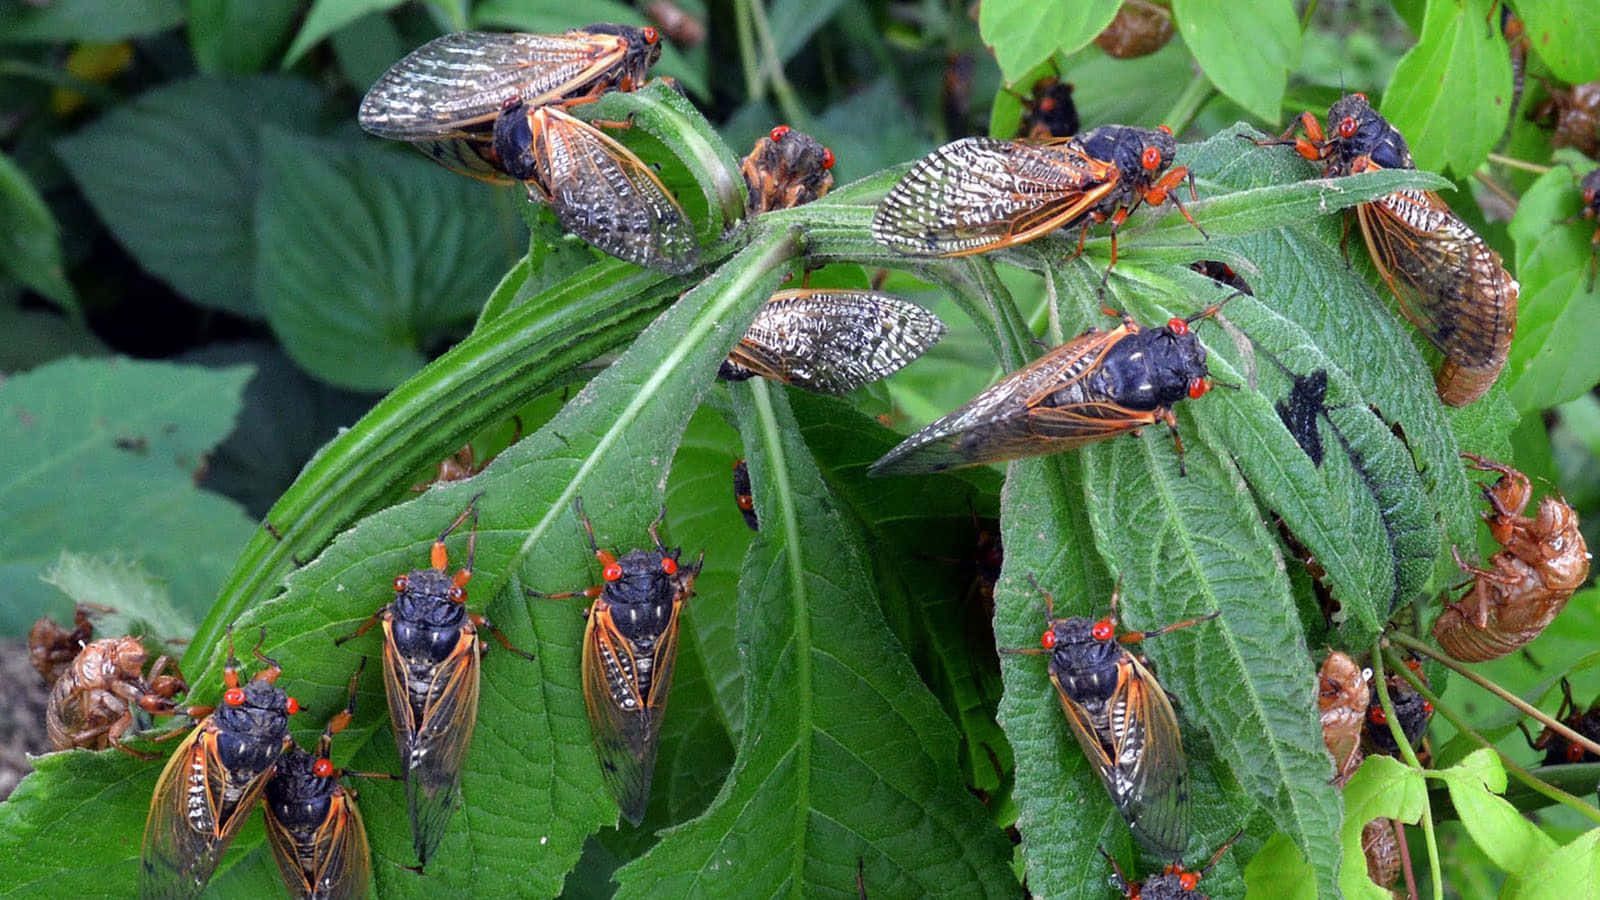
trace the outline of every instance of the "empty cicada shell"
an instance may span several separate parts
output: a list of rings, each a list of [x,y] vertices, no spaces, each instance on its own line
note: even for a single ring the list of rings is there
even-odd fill
[[[1549,88],[1549,97],[1533,114],[1533,118],[1553,124],[1552,144],[1556,147],[1573,147],[1588,156],[1593,157],[1600,153],[1600,80],[1564,87]]]
[[[751,216],[773,210],[791,208],[809,203],[827,194],[834,184],[832,169],[835,163],[833,152],[810,136],[780,124],[756,142],[750,154],[742,160],[740,168],[748,190],[747,211]]]
[[[1133,0],[1123,3],[1109,25],[1094,40],[1095,44],[1110,56],[1121,59],[1136,58],[1154,53],[1169,42],[1175,31],[1169,3],[1164,0]]]
[[[53,750],[76,748],[99,749],[110,747],[126,750],[120,742],[123,734],[135,723],[131,709],[134,705],[148,713],[166,715],[176,711],[171,698],[187,689],[181,675],[162,674],[172,661],[164,655],[156,659],[147,676],[144,671],[147,652],[142,642],[133,636],[98,639],[87,644],[53,685],[46,711],[46,727]]]
[[[1318,678],[1318,700],[1319,714],[1324,740],[1335,766],[1334,785],[1341,786],[1349,780],[1362,761],[1361,736],[1370,700],[1370,671],[1363,669],[1344,653],[1332,650],[1321,667]]]
[[[1432,633],[1441,646],[1456,659],[1473,662],[1501,657],[1531,642],[1548,626],[1588,575],[1590,557],[1574,510],[1560,498],[1546,495],[1540,502],[1536,517],[1521,515],[1532,496],[1528,478],[1514,468],[1466,453],[1474,469],[1501,473],[1499,479],[1482,490],[1493,511],[1483,516],[1494,539],[1505,548],[1493,555],[1488,568],[1473,567],[1456,558],[1463,571],[1475,577],[1465,593],[1447,606],[1434,625]]]
[[[1400,872],[1401,857],[1395,821],[1387,818],[1375,818],[1364,825],[1361,837],[1362,847],[1366,862],[1369,879],[1381,887],[1387,888],[1394,883]]]
[[[74,627],[70,630],[61,627],[47,616],[37,620],[31,628],[28,641],[31,662],[47,686],[53,686],[60,676],[73,661],[92,637],[94,628],[89,615],[90,609],[79,603],[75,610]]]

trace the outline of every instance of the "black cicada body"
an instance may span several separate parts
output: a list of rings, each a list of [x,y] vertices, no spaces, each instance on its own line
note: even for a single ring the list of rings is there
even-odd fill
[[[741,458],[733,462],[732,471],[733,490],[736,504],[750,530],[759,532],[759,522],[755,507],[751,481],[746,461]]]
[[[1577,742],[1572,741],[1548,726],[1536,738],[1531,735],[1524,724],[1518,722],[1532,749],[1545,752],[1544,765],[1557,765],[1600,761],[1600,757]],[[1563,700],[1554,717],[1569,728],[1592,741],[1600,742],[1600,697],[1586,710],[1581,709],[1573,698],[1570,684],[1565,677],[1560,680]]]
[[[768,135],[758,140],[749,155],[742,160],[740,168],[748,190],[747,212],[751,215],[803,205],[825,196],[835,183],[831,170],[835,163],[833,152],[810,136],[783,124],[773,128]]]
[[[1147,878],[1143,881],[1129,881],[1114,858],[1102,848],[1097,848],[1113,867],[1115,875],[1113,883],[1128,900],[1208,900],[1207,895],[1199,892],[1199,884],[1203,877],[1215,867],[1225,853],[1242,834],[1242,830],[1228,839],[1215,853],[1205,866],[1197,870],[1188,870],[1179,862],[1173,862],[1164,867],[1161,873]]]
[[[1044,141],[1069,137],[1078,133],[1080,123],[1077,111],[1072,99],[1073,85],[1062,81],[1054,76],[1046,76],[1034,84],[1031,96],[1022,98],[1022,103],[1024,110],[1017,137],[1037,141]]]

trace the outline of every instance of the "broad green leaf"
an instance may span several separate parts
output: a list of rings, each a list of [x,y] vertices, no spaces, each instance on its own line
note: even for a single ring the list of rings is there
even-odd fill
[[[109,5],[97,0],[59,0],[43,6],[25,3],[10,4],[10,9],[0,10],[0,43],[43,42],[111,42],[150,35],[175,27],[183,21],[183,9],[179,0],[126,0]]]
[[[1485,852],[1498,868],[1512,874],[1537,873],[1538,860],[1557,848],[1554,841],[1505,800],[1506,772],[1494,750],[1481,747],[1451,768],[1429,772],[1429,777],[1444,781],[1459,819],[1480,849]]]
[[[1579,84],[1600,78],[1600,47],[1592,39],[1594,7],[1585,0],[1523,0],[1515,5],[1515,12],[1522,18],[1534,52],[1560,80],[1572,84]]]
[[[1271,896],[1285,900],[1312,900],[1318,896],[1314,873],[1297,849],[1286,835],[1279,833],[1273,835],[1244,869],[1244,879],[1250,897],[1259,892],[1264,896]],[[1341,886],[1346,897],[1353,896],[1350,888]]]
[[[194,487],[193,475],[206,453],[232,429],[249,369],[208,370],[157,362],[64,359],[0,383],[0,422],[0,507],[6,509],[11,523],[0,537],[0,571],[8,585],[8,601],[0,613],[0,631],[18,635],[39,615],[49,611],[61,621],[70,619],[71,604],[38,577],[65,550],[81,553],[120,553],[170,584],[176,607],[192,620],[209,604],[230,563],[250,533],[250,522],[234,501]]]
[[[330,45],[340,71],[349,83],[358,87],[372,85],[392,65],[407,53],[399,29],[386,15],[380,12],[372,12],[361,17],[330,35]]]
[[[0,345],[0,372],[13,373],[28,370],[67,356],[89,357],[109,354],[110,350],[83,324],[73,322],[57,311],[31,308],[22,308],[0,303],[0,334],[7,334],[7,341]]]
[[[7,155],[0,153],[0,268],[67,311],[76,312],[78,303],[71,284],[67,280],[63,267],[59,227],[49,209],[25,172]]]
[[[55,564],[41,575],[42,580],[58,589],[75,604],[107,607],[109,612],[93,617],[98,635],[132,634],[148,635],[158,640],[187,639],[198,621],[195,617],[183,615],[173,608],[166,586],[154,578],[139,564],[112,556],[81,554],[63,551]]]
[[[1173,0],[1173,17],[1184,40],[1207,77],[1222,93],[1253,114],[1270,123],[1279,123],[1288,68],[1299,62],[1300,28],[1292,0],[1253,0],[1243,3],[1212,3],[1205,0]]]
[[[302,0],[187,0],[189,38],[199,69],[204,73],[254,73],[263,69],[283,46],[300,11]]]
[[[1381,113],[1405,136],[1418,168],[1440,171],[1447,166],[1462,179],[1474,172],[1506,130],[1512,98],[1512,80],[1509,53],[1499,29],[1489,26],[1489,4],[1483,0],[1429,0],[1420,41],[1399,61],[1381,106]]]
[[[1353,900],[1388,900],[1390,893],[1372,882],[1368,876],[1361,840],[1361,833],[1366,824],[1376,818],[1396,819],[1405,823],[1415,823],[1420,819],[1428,799],[1422,773],[1389,756],[1374,755],[1368,757],[1343,790],[1345,815],[1339,838],[1343,856],[1339,885],[1344,896]]]
[[[773,0],[767,7],[767,14],[771,31],[777,45],[778,60],[788,62],[802,49],[815,33],[835,15],[844,4],[844,0]]]
[[[287,68],[293,65],[312,47],[330,35],[367,13],[385,11],[401,4],[402,0],[313,0],[313,4],[285,55],[282,65]]]
[[[1600,317],[1600,292],[1591,276],[1590,220],[1565,223],[1581,205],[1581,194],[1576,188],[1573,168],[1558,166],[1539,178],[1520,200],[1510,230],[1516,245],[1516,273],[1521,285],[1516,336],[1502,380],[1509,385],[1511,400],[1523,414],[1551,407],[1587,392],[1600,378],[1600,361],[1587,338],[1588,325]],[[1568,164],[1579,161],[1575,155],[1562,157]]]
[[[259,76],[233,80],[195,78],[173,83],[144,94],[56,144],[57,153],[100,217],[143,267],[198,304],[253,318],[263,315],[255,295],[254,219],[262,161],[259,135],[261,122],[310,131],[316,124],[319,101],[310,82],[283,76]]]
[[[452,175],[416,156],[403,155],[369,144],[351,146],[295,136],[273,129],[264,133],[262,188],[257,206],[258,294],[274,330],[295,362],[324,381],[351,389],[376,390],[391,387],[421,367],[438,342],[464,330],[502,271],[514,262],[524,246],[512,204],[524,202],[517,191],[493,191],[478,182]]]
[[[1568,844],[1528,862],[1521,875],[1514,875],[1508,879],[1501,895],[1506,900],[1533,900],[1537,898],[1564,898],[1572,896],[1575,886],[1600,884],[1600,829],[1591,829]]]
[[[840,513],[801,439],[785,399],[759,379],[734,390],[763,528],[745,558],[740,584],[739,623],[746,688],[746,721],[733,771],[721,794],[701,818],[668,834],[654,850],[619,871],[620,896],[802,894],[853,889],[859,860],[868,890],[886,894],[986,896],[1015,893],[1005,842],[955,776],[955,734],[878,615],[859,537]]]
[[[1093,0],[1072,4],[1039,3],[1032,0],[990,0],[979,7],[979,29],[984,43],[993,49],[1005,80],[1014,83],[1029,69],[1056,53],[1071,53],[1086,45],[1111,22],[1120,4],[1117,0]]]

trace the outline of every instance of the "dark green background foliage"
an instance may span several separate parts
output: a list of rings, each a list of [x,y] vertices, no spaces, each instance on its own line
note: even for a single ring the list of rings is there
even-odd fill
[[[1514,109],[1510,55],[1487,2],[1172,1],[1177,38],[1153,56],[1117,61],[1092,46],[1117,2],[892,2],[677,0],[709,29],[706,43],[668,47],[656,72],[679,80],[577,110],[635,124],[617,136],[655,165],[699,228],[706,268],[674,278],[599,256],[522,196],[454,176],[355,127],[358,97],[393,60],[442,31],[476,27],[556,31],[597,21],[646,22],[634,5],[540,0],[0,0],[0,499],[7,636],[83,600],[112,606],[174,644],[200,703],[217,697],[226,626],[265,631],[310,742],[375,636],[338,647],[474,493],[483,495],[471,600],[537,660],[490,653],[462,804],[425,879],[417,876],[399,786],[359,784],[381,896],[856,896],[996,895],[1111,896],[1101,845],[1137,872],[1151,871],[1068,732],[1040,657],[995,654],[1036,645],[1044,620],[1035,575],[1067,614],[1100,615],[1119,581],[1131,629],[1221,610],[1215,623],[1154,639],[1145,649],[1180,711],[1193,791],[1192,865],[1243,824],[1245,834],[1204,882],[1212,896],[1371,896],[1355,835],[1376,814],[1407,819],[1422,889],[1546,897],[1598,877],[1596,816],[1507,783],[1503,762],[1461,733],[1467,725],[1531,768],[1511,711],[1445,670],[1430,773],[1380,759],[1337,792],[1317,724],[1311,673],[1329,646],[1367,653],[1391,618],[1419,634],[1458,575],[1448,551],[1480,548],[1479,495],[1457,459],[1463,449],[1513,461],[1590,518],[1600,512],[1600,409],[1587,224],[1553,225],[1578,210],[1575,176],[1595,163],[1552,143],[1536,112],[1557,84],[1600,79],[1599,18],[1588,0],[1514,2],[1532,38],[1525,91]],[[913,158],[966,133],[1014,134],[1023,91],[1052,70],[1071,83],[1084,124],[1174,125],[1201,199],[1188,205],[1208,240],[1168,207],[1132,216],[1104,296],[1097,291],[1111,248],[1101,228],[1078,257],[1062,234],[978,260],[910,262],[869,239],[872,208]],[[1179,407],[1186,475],[1163,428],[1062,455],[951,474],[867,480],[865,468],[907,433],[1117,308],[1150,325],[1227,296],[1188,263],[1226,260],[1254,289],[1196,327],[1222,389]],[[571,507],[581,496],[603,547],[634,548],[664,502],[668,543],[707,557],[686,614],[650,808],[642,828],[621,827],[593,756],[580,688],[580,603],[526,600],[522,589],[573,590],[597,577]],[[1435,188],[1500,251],[1522,284],[1518,335],[1500,384],[1471,408],[1445,410],[1431,387],[1436,355],[1398,314],[1357,239],[1343,247],[1347,208],[1401,187]],[[809,266],[814,284],[860,287],[885,268],[890,290],[938,310],[953,333],[906,372],[840,400],[712,375],[765,296]],[[0,809],[6,895],[128,896],[158,760],[78,751],[45,756]],[[1328,180],[1290,151],[1240,140],[1279,132],[1304,108],[1321,114],[1342,89],[1363,90],[1409,138],[1419,169]],[[746,221],[737,158],[779,121],[816,135],[836,153],[839,188],[823,202]],[[1589,587],[1529,651],[1477,668],[1547,710],[1563,673],[1585,701],[1599,689],[1600,593]],[[1328,370],[1327,458],[1313,466],[1273,409],[1299,373]],[[397,768],[376,669],[368,666],[355,725],[335,742],[336,761],[376,772]],[[280,888],[257,824],[237,839],[209,893],[266,897]],[[998,516],[1006,553],[991,620],[972,589],[977,531]],[[412,490],[467,441],[495,463],[469,483]],[[763,530],[748,532],[730,497],[729,462],[747,456]],[[1342,610],[1330,625],[1288,534],[1317,559]],[[1596,766],[1538,773],[1592,798]]]

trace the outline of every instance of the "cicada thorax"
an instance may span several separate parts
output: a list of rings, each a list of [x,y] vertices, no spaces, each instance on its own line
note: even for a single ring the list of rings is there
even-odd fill
[[[751,215],[803,205],[825,196],[835,183],[831,170],[836,162],[832,151],[810,136],[780,124],[757,141],[752,150],[741,162],[740,169],[747,187],[747,213]]]
[[[1524,724],[1518,722],[1531,748],[1545,753],[1543,765],[1560,765],[1600,761],[1600,757],[1581,744],[1571,740],[1547,725],[1535,739]],[[1570,682],[1564,677],[1560,681],[1563,698],[1554,718],[1578,734],[1592,741],[1600,742],[1600,696],[1586,710],[1580,708],[1573,698]]]
[[[299,710],[297,702],[274,684],[280,669],[272,662],[251,681],[240,686],[237,676],[239,666],[230,649],[223,702],[203,718],[174,752],[160,776],[153,795],[142,846],[140,892],[143,897],[195,897],[204,888],[226,848],[253,809],[286,749],[292,744],[288,731],[288,716]]]
[[[1519,285],[1505,268],[1499,255],[1433,191],[1406,189],[1357,206],[1357,218],[1374,265],[1398,301],[1401,311],[1443,355],[1443,363],[1436,377],[1436,390],[1446,404],[1457,406],[1474,402],[1494,384],[1507,359],[1515,325]],[[1415,168],[1404,137],[1358,93],[1344,96],[1329,108],[1327,135],[1308,112],[1299,121],[1309,137],[1290,141],[1294,128],[1275,143],[1293,143],[1302,155],[1325,163],[1325,176],[1345,176],[1373,170]]]
[[[1433,712],[1432,704],[1400,677],[1391,673],[1385,680],[1391,704],[1402,732],[1413,747],[1417,746],[1425,733]],[[1388,724],[1389,720],[1378,695],[1378,685],[1372,681],[1369,685],[1370,694],[1366,717],[1363,748],[1367,751],[1392,756],[1399,755],[1399,747]]]
[[[1017,137],[1038,141],[1069,137],[1078,133],[1080,122],[1072,96],[1074,86],[1054,76],[1047,76],[1035,82],[1030,95],[1022,98],[1023,112],[1019,126]]]
[[[1533,493],[1525,475],[1510,467],[1467,453],[1474,469],[1500,473],[1500,479],[1482,489],[1492,509],[1484,517],[1494,538],[1505,548],[1491,556],[1488,568],[1477,568],[1457,559],[1464,572],[1474,577],[1465,593],[1453,602],[1447,601],[1432,630],[1435,638],[1451,656],[1464,661],[1482,661],[1503,656],[1533,641],[1565,607],[1567,601],[1588,576],[1590,558],[1574,509],[1554,495],[1541,498],[1536,517],[1521,515]]]
[[[1370,671],[1363,669],[1344,653],[1332,650],[1318,672],[1318,699],[1319,717],[1325,744],[1334,762],[1334,784],[1341,787],[1353,775],[1362,760],[1361,737],[1371,697]]]
[[[1114,437],[1161,421],[1174,425],[1170,407],[1181,399],[1202,397],[1210,388],[1205,349],[1189,327],[1191,320],[1174,319],[1165,325],[1145,330],[1126,317],[1122,325],[1110,331],[1090,330],[1007,376],[960,408],[916,432],[872,465],[869,475],[918,473],[1053,453]]]
[[[160,656],[145,675],[147,652],[141,639],[130,636],[98,639],[85,645],[52,685],[46,712],[46,731],[54,750],[81,748],[98,750],[113,746],[133,754],[119,740],[134,723],[134,706],[149,714],[170,714],[177,710],[171,698],[187,689],[181,675],[162,675],[171,660]]]
[[[757,516],[750,477],[746,461],[742,458],[734,461],[732,468],[732,478],[735,503],[750,530],[759,532],[759,520]]]
[[[912,362],[942,337],[947,328],[941,320],[921,306],[890,295],[864,291],[802,288],[782,291],[769,298],[719,369],[720,379],[741,380],[759,376],[815,392],[839,395],[887,377]]]

